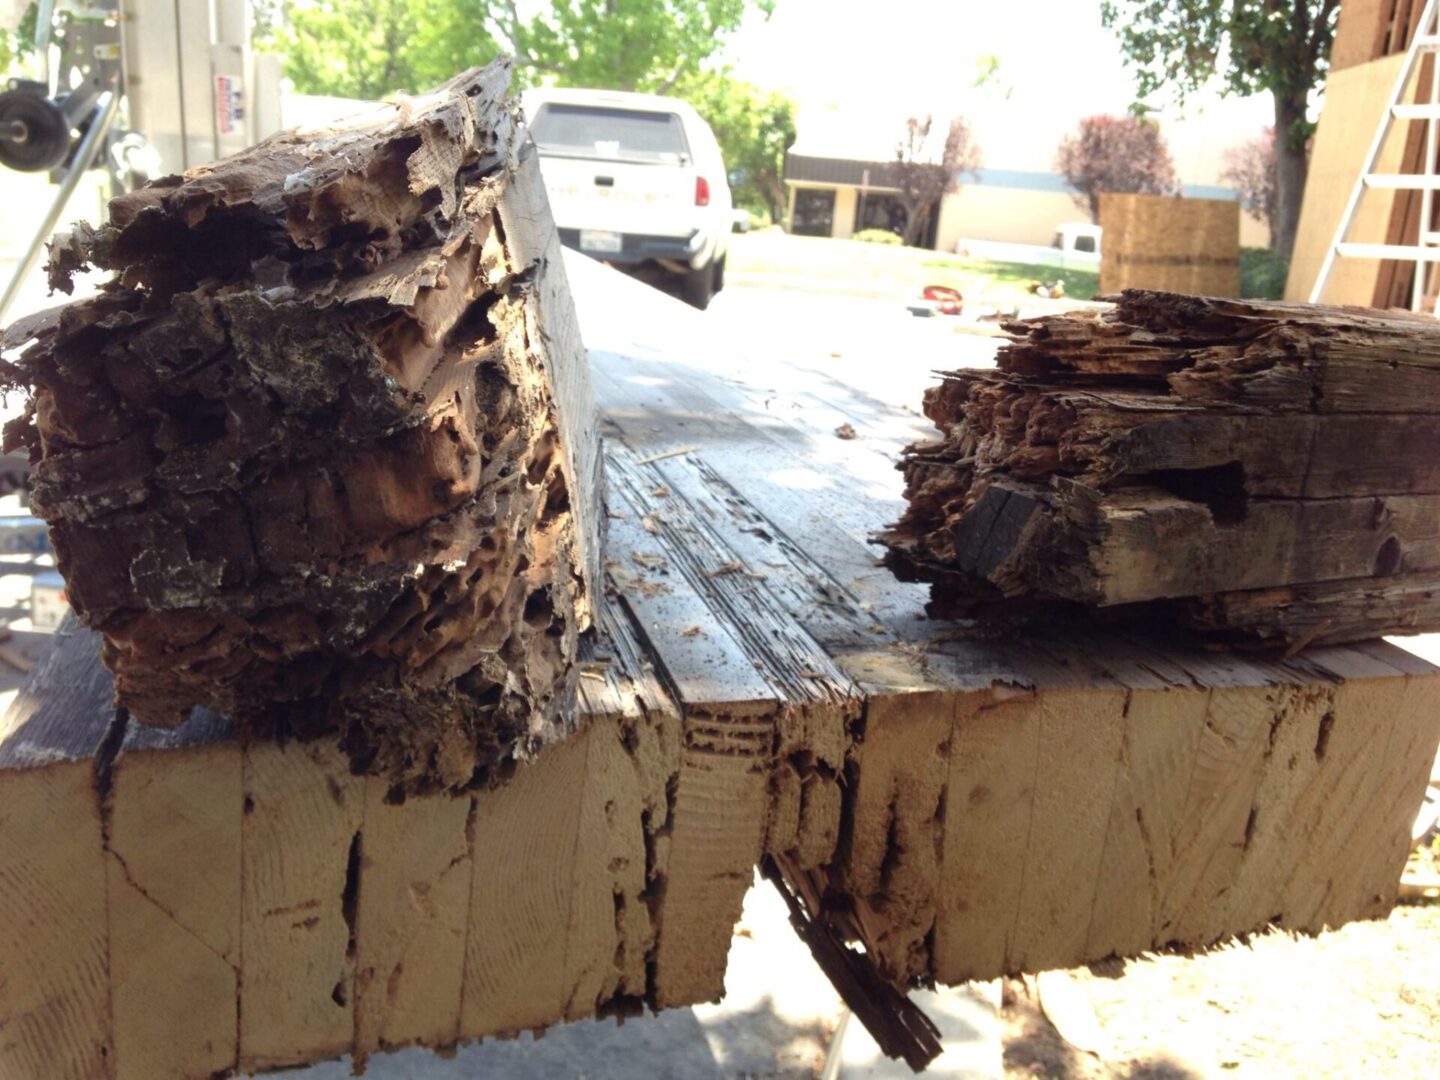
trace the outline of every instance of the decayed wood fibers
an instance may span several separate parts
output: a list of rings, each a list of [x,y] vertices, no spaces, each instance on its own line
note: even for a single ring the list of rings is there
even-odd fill
[[[281,134],[235,157],[115,199],[108,225],[78,229],[51,248],[54,283],[85,262],[117,273],[100,294],[12,328],[8,344],[35,340],[6,375],[32,394],[30,410],[7,430],[7,445],[30,449],[36,509],[47,518],[76,613],[102,632],[120,703],[147,724],[176,725],[198,704],[257,728],[312,734],[338,729],[352,765],[410,788],[463,785],[569,727],[577,633],[590,619],[586,580],[596,545],[584,513],[595,483],[588,379],[535,162],[517,136],[505,64],[498,63],[345,129]]]
[[[1073,313],[1013,325],[1016,340],[1000,350],[997,371],[954,371],[926,394],[926,411],[942,434],[905,452],[908,510],[885,536],[890,566],[903,577],[932,583],[931,614],[1006,619],[1098,608],[1107,618],[1169,621],[1223,636],[1273,643],[1354,640],[1439,626],[1431,580],[1440,568],[1440,463],[1440,330],[1410,314],[1210,299],[1131,290],[1107,313]]]

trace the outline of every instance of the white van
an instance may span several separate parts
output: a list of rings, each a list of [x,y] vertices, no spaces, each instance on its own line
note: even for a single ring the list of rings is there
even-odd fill
[[[544,88],[526,92],[521,99],[540,158],[541,171],[563,244],[636,273],[660,271],[680,277],[686,300],[702,310],[722,286],[732,220],[732,198],[720,149],[711,129],[688,103],[669,97],[610,91]]]

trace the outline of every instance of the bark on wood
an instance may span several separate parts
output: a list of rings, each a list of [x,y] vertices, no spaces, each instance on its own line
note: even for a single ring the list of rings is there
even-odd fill
[[[1015,324],[996,371],[953,371],[926,394],[926,410],[942,437],[909,447],[903,461],[909,504],[900,522],[884,535],[889,566],[906,579],[931,582],[933,615],[1008,619],[1096,610],[1106,619],[1166,620],[1221,636],[1279,644],[1345,641],[1439,628],[1430,583],[1440,568],[1440,327],[1414,315],[1130,291],[1105,314],[1077,313]]]
[[[144,723],[175,726],[200,704],[251,728],[313,734],[338,730],[351,765],[408,790],[465,785],[569,729],[577,633],[588,624],[597,552],[598,461],[588,375],[533,149],[517,132],[502,61],[339,129],[281,134],[237,156],[115,199],[105,227],[78,230],[52,247],[52,277],[59,287],[85,262],[117,272],[102,294],[11,328],[9,345],[35,339],[7,376],[33,393],[30,409],[6,434],[31,452],[34,505],[48,520],[75,611],[103,633],[120,700]]]

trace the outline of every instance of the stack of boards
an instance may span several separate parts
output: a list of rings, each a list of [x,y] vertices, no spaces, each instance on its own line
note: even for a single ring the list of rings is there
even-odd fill
[[[34,507],[47,519],[74,610],[103,636],[120,703],[143,723],[174,728],[200,705],[261,734],[338,735],[355,769],[388,777],[399,793],[465,787],[574,728],[577,635],[590,622],[598,484],[593,399],[557,246],[533,154],[508,95],[510,67],[499,61],[396,108],[390,106],[333,129],[281,133],[236,156],[118,197],[100,229],[80,226],[51,245],[51,283],[69,292],[72,271],[92,265],[115,273],[97,295],[19,323],[6,334],[10,348],[31,341],[6,379],[30,395],[30,410],[6,429],[6,446],[31,453]]]
[[[931,582],[931,615],[1009,620],[1097,613],[1110,620],[1176,625],[1221,640],[1291,648],[1440,629],[1440,323],[1407,313],[1214,299],[1132,290],[1104,313],[1076,312],[1014,324],[995,370],[952,371],[926,395],[925,408],[942,437],[908,447],[904,461],[908,506],[902,520],[884,535],[888,563],[901,578]]]

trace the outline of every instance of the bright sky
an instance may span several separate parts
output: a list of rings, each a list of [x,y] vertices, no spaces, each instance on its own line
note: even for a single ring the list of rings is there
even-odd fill
[[[788,92],[800,105],[800,144],[814,144],[812,153],[841,153],[840,141],[860,143],[848,152],[888,157],[893,151],[895,128],[912,112],[963,113],[974,120],[987,161],[999,168],[1048,169],[1057,141],[1082,115],[1123,112],[1136,96],[1115,39],[1101,27],[1098,0],[782,0],[778,0],[771,20],[753,18],[728,45],[726,57],[738,76],[763,86]],[[1272,107],[1268,94],[1242,101],[1208,93],[1194,97],[1184,111],[1188,124],[1173,124],[1179,113],[1168,114],[1166,128],[1182,179],[1209,183],[1219,151],[1271,123]],[[999,57],[998,80],[978,90],[973,88],[978,57]]]

